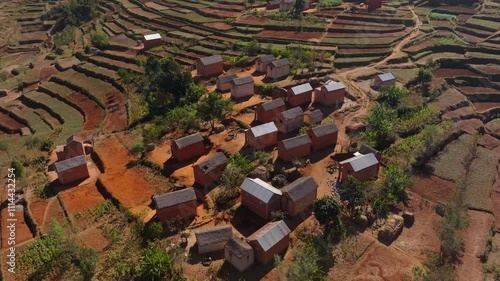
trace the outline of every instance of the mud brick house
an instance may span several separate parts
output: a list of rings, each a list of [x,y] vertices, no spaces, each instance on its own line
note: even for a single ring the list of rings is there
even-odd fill
[[[155,34],[151,34],[145,35],[143,37],[143,41],[144,49],[150,49],[154,47],[160,46],[164,43],[163,42],[161,35],[158,33],[153,33]]]
[[[279,132],[284,133],[289,133],[299,129],[303,126],[304,122],[304,113],[300,107],[295,107],[288,110],[284,111],[277,115],[274,121]]]
[[[256,106],[256,110],[255,112],[256,116],[255,119],[263,123],[272,122],[277,115],[285,110],[286,108],[284,101],[280,98],[274,100],[263,103],[260,104]]]
[[[270,0],[272,1],[268,1],[266,5],[266,10],[270,10],[277,9],[280,7],[280,4],[282,0]]]
[[[242,238],[237,238],[233,237],[226,243],[225,248],[225,261],[229,263],[235,267],[240,272],[244,271],[250,267],[254,262],[254,255],[252,247]]]
[[[295,158],[304,157],[310,154],[311,150],[311,141],[307,134],[294,137],[283,140],[278,143],[278,157],[284,161],[290,161]]]
[[[258,178],[253,179],[251,178],[246,178],[240,187],[242,191],[241,196],[241,204],[259,216],[267,220],[271,219],[271,213],[275,211],[280,210],[280,199],[282,192],[271,185],[262,180]]]
[[[292,107],[310,103],[312,99],[312,94],[313,90],[312,86],[308,83],[298,85],[289,89],[288,91],[287,98],[287,104]]]
[[[361,181],[365,181],[374,178],[378,176],[379,168],[379,163],[376,157],[372,152],[368,154],[363,154],[350,158],[339,163],[339,177],[341,181],[346,180],[350,175]]]
[[[289,235],[291,231],[283,220],[274,222],[270,222],[265,225],[247,238],[248,242],[254,251],[255,260],[262,264],[266,264],[273,261],[275,255],[285,252],[289,245],[290,239]]]
[[[84,140],[81,136],[73,135],[67,139],[66,144],[66,145],[57,146],[56,149],[56,153],[58,161],[60,161],[79,156],[84,155],[86,155],[85,148]]]
[[[323,118],[323,114],[320,109],[316,109],[316,110],[306,112],[304,115],[304,123],[308,125],[318,124],[321,123],[321,122]]]
[[[367,5],[368,9],[368,10],[372,10],[377,9],[382,7],[383,0],[366,0],[365,4]]]
[[[390,72],[388,73],[380,74],[375,76],[373,79],[373,86],[376,88],[386,87],[391,85],[395,85],[396,79],[394,75]]]
[[[272,79],[279,79],[288,76],[290,72],[290,64],[287,58],[283,58],[285,59],[281,59],[273,61],[267,65],[266,73],[266,77]]]
[[[227,164],[227,157],[221,151],[211,157],[193,166],[194,177],[195,179],[195,183],[205,187],[213,183],[214,182],[219,180]]]
[[[322,149],[331,146],[335,147],[337,142],[338,134],[338,130],[337,126],[333,123],[322,125],[312,128],[307,131],[307,134],[311,140],[311,149],[314,151]]]
[[[204,154],[204,140],[200,133],[194,133],[196,134],[189,135],[176,140],[172,142],[171,147],[171,151],[172,155],[177,161],[181,162],[192,159],[196,157]]]
[[[357,155],[373,153],[379,162],[380,163],[382,163],[382,154],[377,150],[365,144],[363,144],[355,155]]]
[[[195,235],[199,254],[203,254],[218,251],[224,250],[226,244],[232,237],[232,228],[229,224],[225,226],[221,226],[204,229],[195,232]]]
[[[88,170],[85,156],[81,155],[82,156],[78,156],[54,163],[54,167],[57,174],[59,182],[64,185],[88,178],[89,176],[89,172]]]
[[[346,94],[346,88],[344,83],[335,81],[329,80],[330,81],[315,89],[315,102],[319,103],[325,106],[333,106],[343,104]]]
[[[231,82],[231,97],[235,99],[239,99],[248,97],[253,95],[254,93],[254,81],[252,76],[245,76],[247,77],[234,78]]]
[[[191,220],[196,216],[197,200],[195,190],[191,187],[184,189],[155,196],[153,196],[153,201],[156,209],[156,213],[158,218],[161,223],[164,223],[171,220],[179,218],[186,220]]]
[[[280,2],[279,9],[281,11],[291,11],[294,7],[295,0],[283,0]]]
[[[236,78],[237,78],[237,76],[236,74],[233,74],[229,75],[219,76],[216,82],[217,91],[224,92],[229,91],[231,88],[231,81]]]
[[[217,76],[223,73],[223,61],[221,56],[219,55],[212,55],[212,56],[201,58],[198,60],[196,64],[197,74],[202,77],[210,77]]]
[[[317,196],[317,191],[318,185],[315,180],[311,177],[301,177],[288,185],[281,189],[282,193],[281,202],[282,210],[286,212],[291,216],[294,217],[301,213],[304,210],[312,206]]]
[[[256,59],[255,64],[255,71],[263,73],[266,72],[267,68],[267,65],[277,59],[271,54],[267,55],[263,55]]]
[[[246,130],[245,135],[245,144],[253,148],[253,149],[260,150],[268,147],[273,146],[277,143],[278,139],[278,130],[276,126],[273,122],[269,122],[264,124],[256,126]]]

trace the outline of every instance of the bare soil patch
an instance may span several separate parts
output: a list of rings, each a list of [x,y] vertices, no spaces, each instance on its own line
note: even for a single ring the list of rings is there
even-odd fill
[[[48,201],[44,201],[41,200],[39,201],[30,202],[29,204],[30,210],[34,219],[39,226],[41,228],[44,222],[44,217],[46,209],[48,206]]]
[[[99,123],[103,120],[104,110],[100,107],[99,107],[97,103],[90,99],[86,96],[79,93],[74,92],[66,98],[69,100],[77,104],[85,113],[85,121],[82,130],[85,131],[93,131],[98,128]]]
[[[304,32],[288,31],[284,31],[264,30],[255,35],[256,37],[267,38],[283,38],[293,40],[299,40],[320,39],[324,33],[320,32]]]
[[[203,24],[204,26],[219,30],[226,31],[233,29],[233,26],[230,25],[226,23],[222,22],[210,22],[212,23],[207,23]]]
[[[86,184],[88,185],[78,186],[70,189],[59,194],[63,200],[65,206],[69,213],[73,215],[77,213],[82,213],[94,207],[105,200],[94,184]]]
[[[16,244],[23,243],[21,242],[27,241],[33,238],[33,236],[28,226],[25,222],[24,217],[24,213],[21,211],[15,211],[15,219],[17,219],[16,223],[15,234],[15,240]],[[8,244],[10,231],[7,227],[9,223],[7,222],[7,218],[9,218],[9,213],[7,208],[3,208],[1,211],[2,224],[1,235],[2,239],[1,240],[1,244],[2,248],[12,247]]]
[[[76,236],[83,241],[86,246],[89,246],[93,248],[99,252],[101,252],[109,245],[109,241],[104,237],[99,229],[95,226],[82,231]]]
[[[55,220],[64,225],[66,222],[66,220],[64,212],[57,198],[52,198],[49,202],[47,207],[45,211],[45,214],[43,220],[43,225],[40,225],[42,233],[46,233],[50,230],[50,226],[52,221]]]
[[[0,122],[1,126],[13,131],[18,131],[22,128],[25,127],[24,125],[18,122],[7,115],[1,112],[0,113]]]
[[[500,102],[474,102],[473,104],[477,111],[483,113],[481,112],[485,112],[491,110],[491,109],[500,107]]]
[[[439,201],[447,202],[451,202],[454,200],[457,189],[458,191],[458,186],[450,181],[444,180],[438,177],[430,175],[426,175],[422,174],[416,176],[410,189],[411,191],[416,193],[425,198],[434,202]]]
[[[461,76],[480,77],[478,74],[467,69],[444,68],[443,68],[439,68],[433,71],[434,77],[441,78],[452,77]]]
[[[126,127],[127,123],[126,100],[120,92],[114,91],[107,94],[106,97],[106,105],[107,113],[104,126],[103,127],[104,132],[111,132],[116,130],[120,130]]]

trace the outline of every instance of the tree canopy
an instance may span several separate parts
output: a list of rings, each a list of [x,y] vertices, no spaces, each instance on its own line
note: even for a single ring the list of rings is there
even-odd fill
[[[207,122],[211,125],[212,130],[214,129],[216,120],[221,120],[227,116],[231,112],[233,104],[230,100],[224,99],[222,95],[216,92],[212,92],[201,98],[198,104],[197,108],[197,112],[200,119]]]
[[[324,196],[314,202],[313,207],[314,215],[318,222],[325,227],[325,234],[329,235],[332,234],[338,234],[343,232],[344,228],[341,218],[342,209],[341,206],[337,200],[331,196]]]
[[[339,189],[339,194],[342,200],[348,201],[348,206],[350,210],[351,215],[353,214],[356,207],[360,205],[365,201],[367,188],[365,184],[353,177],[349,177],[346,181],[342,183],[342,185]]]

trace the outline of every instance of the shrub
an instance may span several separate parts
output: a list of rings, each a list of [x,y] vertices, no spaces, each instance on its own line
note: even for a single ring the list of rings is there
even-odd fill
[[[6,71],[1,71],[0,74],[0,82],[6,81],[8,79],[9,73]]]
[[[327,237],[333,234],[340,234],[344,232],[344,225],[341,219],[342,209],[340,203],[331,196],[324,196],[314,201],[313,207],[314,215],[318,222],[325,227],[325,233]]]
[[[24,175],[24,168],[22,164],[18,161],[17,160],[13,160],[11,163],[11,168],[15,169],[14,170],[14,173],[16,177],[23,177]]]
[[[106,48],[109,44],[109,38],[107,34],[101,29],[100,29],[91,33],[91,41],[94,46],[100,49],[102,49]]]
[[[140,266],[140,280],[177,280],[173,277],[178,274],[177,273],[174,267],[174,261],[172,256],[168,253],[159,247],[154,245],[150,245],[147,249],[144,250],[143,255]]]
[[[131,152],[135,154],[136,154],[143,151],[144,149],[144,143],[142,142],[135,142],[133,146]]]
[[[146,225],[146,226],[143,231],[146,238],[152,240],[160,239],[162,236],[164,230],[162,224],[158,222],[153,222],[153,223]]]
[[[342,4],[344,2],[341,0],[320,0],[319,3],[319,7],[322,8],[338,6]]]
[[[238,193],[236,190],[224,190],[215,194],[214,198],[215,208],[217,211],[221,211],[226,210],[230,208],[235,204]]]
[[[49,150],[50,152],[53,146],[53,144],[52,140],[48,139],[44,139],[44,141],[43,139],[40,145],[40,150],[49,152]]]
[[[26,83],[24,82],[19,82],[17,88],[18,91],[22,91],[26,86]]]
[[[67,45],[71,42],[75,40],[75,34],[76,28],[72,26],[66,26],[63,30],[55,35],[54,44],[56,48],[60,48],[63,46]]]

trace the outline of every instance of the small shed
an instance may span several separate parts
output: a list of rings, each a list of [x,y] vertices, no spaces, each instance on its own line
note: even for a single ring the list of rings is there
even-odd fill
[[[280,133],[289,133],[299,129],[303,126],[304,122],[304,114],[303,110],[299,107],[295,107],[288,110],[282,112],[277,115],[274,121]]]
[[[366,154],[373,153],[379,162],[380,163],[382,163],[382,154],[377,150],[365,144],[363,144],[358,151],[359,154]]]
[[[284,161],[290,161],[295,158],[304,157],[310,154],[311,150],[311,141],[307,134],[294,137],[283,140],[278,143],[278,157]]]
[[[346,180],[350,175],[361,181],[365,181],[374,178],[378,176],[379,168],[379,162],[373,153],[363,154],[350,158],[339,163],[339,177],[341,181]]]
[[[279,98],[274,100],[270,101],[257,105],[255,113],[256,115],[256,119],[261,122],[263,123],[272,122],[277,115],[282,112],[285,111],[286,107],[284,102],[283,99]]]
[[[193,166],[194,177],[195,179],[195,183],[205,187],[219,180],[227,164],[227,158],[223,152],[219,152],[211,157]]]
[[[290,72],[290,64],[287,58],[277,60],[273,61],[267,65],[266,73],[266,77],[272,79],[279,79],[288,76]]]
[[[274,122],[269,122],[264,124],[256,126],[246,130],[245,135],[245,144],[257,150],[260,150],[272,146],[276,145],[278,138],[278,130]]]
[[[250,236],[247,239],[250,245],[253,249],[255,258],[258,262],[262,264],[266,264],[274,260],[274,255],[282,253],[287,249],[289,245],[290,239],[289,235],[291,231],[283,220],[274,222],[270,222],[265,225]]]
[[[389,72],[388,73],[380,74],[375,76],[373,80],[373,86],[376,88],[387,87],[393,85],[395,85],[396,79],[393,73]]]
[[[277,59],[271,54],[267,55],[263,55],[256,59],[255,64],[255,71],[263,73],[266,72],[267,68],[267,65]]]
[[[305,84],[298,85],[293,87],[288,90],[287,98],[287,102],[289,106],[293,107],[305,104],[309,104],[311,102],[313,89],[310,83],[303,83]]]
[[[282,0],[279,5],[279,10],[282,11],[289,11],[293,10],[294,6],[295,0]]]
[[[232,232],[232,228],[229,224],[225,226],[219,226],[206,229],[199,230],[195,232],[195,235],[199,254],[203,254],[218,251],[224,250],[226,243],[231,239],[233,234]]]
[[[277,9],[280,7],[280,4],[282,0],[271,0],[267,2],[266,6],[266,10],[270,10]]]
[[[246,178],[240,187],[242,191],[241,196],[241,204],[259,216],[267,220],[271,219],[271,213],[275,211],[280,210],[280,199],[282,192],[271,185],[262,180],[258,178],[253,179],[251,178]]]
[[[383,1],[381,0],[366,0],[365,4],[367,5],[368,9],[368,10],[372,10],[381,8],[383,3]]]
[[[306,132],[311,140],[311,148],[313,151],[322,149],[331,146],[335,147],[337,142],[338,134],[338,129],[334,122],[328,124],[322,125],[315,127],[311,128]]]
[[[323,114],[321,110],[320,109],[316,109],[316,110],[309,111],[304,114],[304,123],[307,125],[312,125],[321,123],[323,119]]]
[[[159,33],[156,33],[152,34],[148,34],[143,36],[143,41],[144,49],[150,49],[154,47],[160,46],[164,43],[163,42],[161,35]]]
[[[296,216],[302,212],[302,211],[311,207],[316,199],[317,195],[318,184],[316,182],[313,177],[302,177],[287,185],[281,189],[283,195],[281,198],[281,202],[282,210],[287,212],[292,217]]]
[[[78,181],[83,180],[89,177],[89,173],[87,165],[85,156],[81,155],[82,156],[78,156],[54,163],[55,170],[58,176],[59,182],[64,185]]]
[[[196,134],[189,135],[176,140],[172,142],[171,147],[171,151],[172,155],[177,161],[181,162],[195,158],[204,154],[204,140],[200,133],[194,133]]]
[[[225,248],[225,261],[229,263],[235,267],[238,271],[242,272],[249,268],[254,262],[254,255],[252,247],[242,238],[237,238],[233,237],[226,243]]]
[[[254,81],[252,76],[244,76],[246,77],[234,78],[231,82],[231,97],[235,99],[239,99],[249,97],[253,95],[254,93]]]
[[[213,55],[211,56],[198,59],[197,63],[196,64],[197,74],[202,77],[212,77],[217,76],[223,73],[223,60],[221,56],[219,55]]]
[[[84,140],[81,136],[73,135],[66,140],[66,145],[62,146],[58,146],[56,149],[56,153],[58,161],[60,161],[79,156],[84,155],[86,155],[85,151]]]
[[[343,104],[346,94],[346,88],[343,82],[338,82],[330,80],[324,84],[320,87],[316,88],[315,93],[315,102],[319,103],[326,106],[334,106],[338,105]]]
[[[231,88],[231,81],[236,78],[237,78],[237,75],[235,74],[231,74],[229,75],[219,76],[216,82],[217,91],[224,92],[229,91]]]
[[[162,223],[178,218],[186,220],[190,220],[196,216],[197,200],[195,190],[191,187],[184,189],[159,195],[153,196],[153,202],[156,209],[156,213],[159,220]]]

